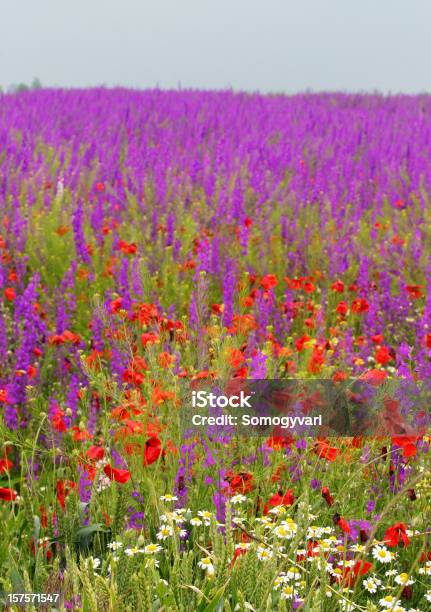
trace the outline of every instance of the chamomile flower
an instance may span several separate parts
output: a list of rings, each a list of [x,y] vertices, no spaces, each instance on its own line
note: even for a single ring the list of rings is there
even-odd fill
[[[119,541],[113,541],[115,542],[110,542],[107,546],[110,550],[114,551],[118,550],[123,547],[123,543]]]
[[[383,583],[376,577],[372,576],[372,577],[365,578],[363,581],[363,585],[366,591],[367,591],[372,594],[376,593],[379,587]]]
[[[427,591],[424,596],[427,601],[430,602],[431,602],[431,589]]]
[[[155,554],[161,551],[163,549],[162,548],[159,544],[155,543],[151,543],[147,545],[146,545],[144,549],[145,554],[151,554],[149,555]]]
[[[281,526],[285,527],[288,533],[287,538],[292,539],[295,535],[296,533],[298,528],[296,523],[290,518],[289,518],[284,521],[282,521]]]
[[[302,574],[293,566],[289,568],[289,569],[286,573],[287,578],[291,580],[299,580],[302,578]]]
[[[287,510],[285,506],[281,505],[279,505],[274,507],[269,510],[269,513],[274,515],[279,516],[286,514]]]
[[[418,572],[421,574],[429,576],[431,576],[431,561],[427,561],[424,566],[424,567],[419,568]]]
[[[274,585],[273,585],[275,590],[279,590],[283,584],[286,584],[289,580],[289,579],[286,574],[282,573],[279,575],[278,575],[274,581]]]
[[[169,502],[173,502],[178,501],[178,497],[174,495],[170,494],[164,494],[166,495],[162,495],[160,498],[161,501]]]
[[[351,546],[351,549],[353,552],[360,553],[364,552],[365,548],[365,546],[360,544],[353,544],[355,545]]]
[[[184,523],[184,518],[181,513],[175,510],[175,511],[170,512],[166,512],[166,513],[160,516],[160,518],[161,522],[166,523],[168,522],[172,523],[180,524]]]
[[[410,585],[414,583],[414,580],[411,579],[407,573],[401,573],[395,577],[395,582],[400,585],[405,586],[406,586]]]
[[[237,494],[230,498],[230,500],[232,505],[235,505],[240,504],[246,502],[247,499],[246,496],[245,496],[241,494]]]
[[[262,524],[266,527],[270,527],[269,528],[273,526],[273,523],[271,517],[267,516],[262,516],[264,517],[258,518],[257,517],[256,522],[258,522]]]
[[[198,566],[205,571],[208,575],[209,576],[213,576],[215,572],[214,566],[210,557],[204,557],[206,558],[202,558],[198,563]]]
[[[198,516],[200,516],[203,520],[206,526],[209,526],[210,524],[211,517],[213,516],[212,513],[207,510],[202,510],[198,511]]]
[[[95,557],[88,557],[84,562],[86,568],[89,568],[90,566],[95,570],[99,568],[101,564],[101,560],[99,558]]]
[[[291,539],[291,533],[289,529],[283,524],[281,524],[276,527],[273,532],[278,538],[287,539]]]
[[[138,554],[146,552],[143,550],[145,549],[140,549],[137,547],[129,547],[125,549],[125,554],[130,557],[136,556]]]
[[[266,561],[272,558],[273,556],[273,551],[268,548],[261,546],[257,548],[257,556],[260,561]]]
[[[202,525],[202,521],[201,519],[197,517],[194,517],[190,519],[190,524],[193,526],[197,527]]]
[[[165,540],[173,535],[173,528],[169,525],[163,524],[160,528],[159,532],[157,534],[157,539],[161,540]]]
[[[397,606],[401,606],[400,605],[401,602],[391,595],[388,595],[383,598],[379,600],[379,604],[383,607],[392,610]]]
[[[378,546],[373,547],[372,554],[373,557],[378,561],[382,563],[389,563],[392,561],[393,557],[391,552],[384,546],[376,545]]]
[[[288,584],[285,584],[282,588],[280,597],[284,600],[293,599],[294,594],[295,596],[295,591],[294,587]]]

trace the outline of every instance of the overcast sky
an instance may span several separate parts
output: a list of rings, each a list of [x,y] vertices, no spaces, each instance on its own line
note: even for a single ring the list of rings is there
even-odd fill
[[[38,77],[44,85],[73,86],[120,85],[144,88],[158,86],[165,88],[187,87],[200,88],[232,88],[239,90],[289,93],[306,90],[375,90],[401,92],[431,91],[431,0],[66,0],[0,0],[0,86],[6,87]]]

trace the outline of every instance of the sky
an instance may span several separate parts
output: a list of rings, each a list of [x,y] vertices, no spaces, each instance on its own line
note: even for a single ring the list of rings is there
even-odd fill
[[[397,93],[431,92],[431,0],[66,0],[0,0],[0,86],[5,89],[20,82],[30,83],[37,76],[45,86],[81,87],[103,85],[110,86],[217,89],[294,93],[307,90],[379,91]]]

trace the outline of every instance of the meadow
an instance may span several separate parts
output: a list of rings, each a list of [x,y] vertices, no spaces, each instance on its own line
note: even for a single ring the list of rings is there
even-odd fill
[[[395,397],[391,384],[414,384],[419,397],[431,375],[431,97],[332,94],[266,95],[223,92],[104,89],[80,90],[43,89],[0,95],[0,590],[6,609],[110,611],[332,611],[431,610],[431,481],[429,403],[406,406]],[[270,436],[185,435],[180,422],[192,390],[204,384],[230,385],[267,380],[329,381],[336,386],[352,380],[366,381],[379,392],[385,407],[384,429],[359,435]],[[401,416],[415,407],[418,419],[407,429]],[[12,594],[45,594],[31,601],[7,599]]]

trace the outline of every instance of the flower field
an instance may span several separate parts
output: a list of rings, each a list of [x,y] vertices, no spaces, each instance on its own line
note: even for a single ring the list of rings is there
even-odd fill
[[[215,92],[108,89],[42,90],[0,95],[0,588],[7,609],[111,611],[331,611],[431,610],[431,489],[429,404],[405,407],[390,390],[394,382],[424,389],[431,375],[431,97],[324,94],[286,96]],[[381,393],[385,407],[384,431],[375,435],[261,436],[190,435],[180,425],[191,388],[214,381],[222,385],[263,379],[328,380],[335,386],[354,380],[366,381]],[[44,594],[44,600],[9,599],[8,594]],[[407,428],[401,415],[414,407],[417,419]]]

